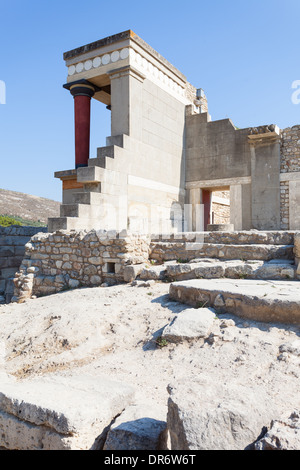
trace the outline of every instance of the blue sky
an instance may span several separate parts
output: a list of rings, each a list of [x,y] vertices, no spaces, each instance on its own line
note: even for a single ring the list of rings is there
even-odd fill
[[[63,52],[125,30],[131,29],[182,71],[194,86],[204,89],[208,99],[209,110],[213,120],[229,118],[240,128],[274,123],[283,128],[300,123],[300,106],[292,103],[292,83],[300,78],[300,27],[300,0],[253,0],[249,2],[238,0],[193,0],[184,2],[175,0],[129,1],[105,1],[11,0],[0,0],[0,80],[6,83],[6,105],[0,104],[0,188],[24,192],[57,200],[61,199],[61,183],[52,177],[55,171],[73,168],[74,161],[73,98],[62,86],[66,81],[67,73],[62,56]],[[110,132],[110,114],[99,102],[92,102],[91,157],[96,156],[96,147],[105,145],[105,138]]]

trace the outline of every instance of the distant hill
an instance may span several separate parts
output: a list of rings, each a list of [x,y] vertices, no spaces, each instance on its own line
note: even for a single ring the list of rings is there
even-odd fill
[[[18,221],[25,225],[46,225],[49,217],[59,217],[59,212],[60,202],[40,197],[18,192],[8,190],[0,189],[0,215],[6,215],[14,217]]]

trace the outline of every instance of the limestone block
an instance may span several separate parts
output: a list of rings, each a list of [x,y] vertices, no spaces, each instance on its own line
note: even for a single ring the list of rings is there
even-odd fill
[[[171,284],[169,294],[171,299],[185,303],[192,306],[196,306],[198,301],[207,301],[207,306],[216,307],[215,301],[217,301],[218,307],[223,308],[224,302],[226,306],[226,311],[244,318],[252,319],[258,321],[300,324],[300,294],[297,282],[285,280],[280,281],[252,280],[240,279],[236,280],[224,279],[216,279],[212,284],[210,280],[202,279],[191,280],[175,282]]]
[[[195,277],[200,278],[221,278],[225,276],[225,269],[223,264],[221,263],[216,263],[209,265],[201,263],[195,267]]]
[[[0,401],[0,446],[10,449],[29,450],[34,449],[61,450],[59,449],[87,450],[94,447],[101,448],[109,425],[115,417],[123,411],[125,407],[132,403],[134,392],[131,386],[114,382],[101,377],[83,376],[73,377],[63,377],[55,376],[16,383],[12,382],[1,384]]]
[[[141,280],[160,280],[164,279],[166,272],[166,267],[162,265],[163,266],[152,266],[148,268],[147,265],[142,271],[139,276]]]
[[[296,258],[300,258],[300,232],[296,232],[295,234],[294,243],[294,253]]]
[[[80,284],[80,282],[78,280],[74,279],[69,279],[69,282],[68,283],[70,288],[75,289],[73,288],[78,288]]]
[[[254,386],[250,388],[239,384],[218,384],[206,377],[201,379],[192,378],[190,381],[187,376],[185,383],[181,383],[168,387],[169,394],[167,423],[170,434],[172,450],[245,450],[256,440],[261,433],[262,428],[270,423],[273,417],[277,416],[272,403],[263,387]]]
[[[276,421],[272,421],[270,428],[263,438],[258,441],[255,445],[255,450],[281,450],[285,451],[289,450],[299,450],[300,446],[300,415],[299,411],[294,411],[288,420]]]
[[[164,328],[162,335],[162,337],[172,342],[179,342],[183,340],[189,340],[208,336],[213,325],[216,315],[214,309],[204,308],[197,309],[186,309],[175,317],[169,325]]]
[[[166,410],[162,411],[156,407],[145,405],[133,405],[127,408],[115,422],[110,429],[104,446],[104,450],[163,450],[167,448]]]
[[[137,265],[133,265],[125,266],[123,271],[124,281],[129,283],[136,279],[137,276],[142,272],[144,268],[144,264],[139,264]]]

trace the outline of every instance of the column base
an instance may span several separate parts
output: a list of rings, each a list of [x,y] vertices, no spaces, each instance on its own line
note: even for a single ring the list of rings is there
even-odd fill
[[[89,165],[87,164],[76,164],[75,166],[75,170],[76,169],[83,167],[87,167]]]

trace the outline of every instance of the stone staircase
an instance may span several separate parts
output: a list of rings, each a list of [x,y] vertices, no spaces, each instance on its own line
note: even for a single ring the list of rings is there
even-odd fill
[[[170,282],[169,295],[172,300],[187,304],[199,310],[199,316],[203,307],[213,308],[218,314],[229,313],[243,318],[257,321],[293,324],[300,325],[300,299],[298,258],[295,260],[296,248],[293,243],[296,238],[295,232],[210,232],[199,234],[184,234],[173,236],[152,237],[150,258],[156,265],[144,267],[139,274],[140,279],[158,279]]]
[[[295,264],[294,247],[294,232],[265,232],[250,231],[246,232],[219,232],[185,233],[167,236],[152,236],[150,259],[154,264],[149,268],[149,272],[156,270],[161,278],[165,278],[171,281],[205,278],[210,279],[215,278],[281,280],[290,280],[297,279],[297,269]],[[147,277],[146,271],[141,275]]]
[[[81,167],[73,171],[77,176],[77,182],[83,184],[83,191],[74,192],[72,196],[72,203],[62,204],[60,208],[60,218],[49,218],[49,232],[60,230],[84,229],[88,230],[93,229],[101,229],[104,225],[103,221],[107,215],[107,204],[113,204],[118,208],[120,199],[127,194],[127,174],[128,166],[127,149],[125,149],[125,140],[128,147],[129,144],[129,137],[124,135],[106,138],[108,145],[97,149],[97,158],[90,158],[87,167]],[[115,228],[113,223],[111,228]]]

